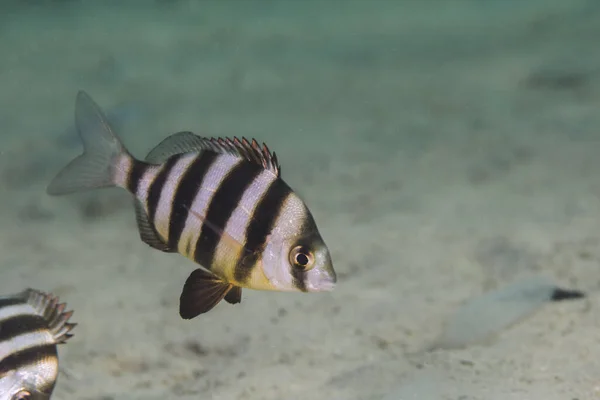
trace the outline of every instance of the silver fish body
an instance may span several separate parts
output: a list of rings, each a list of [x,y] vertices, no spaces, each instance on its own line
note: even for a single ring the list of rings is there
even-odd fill
[[[72,336],[71,332],[76,324],[68,322],[73,312],[65,312],[65,303],[59,304],[57,297],[34,289],[27,289],[19,293],[12,295],[0,297],[0,400],[44,400],[49,399],[54,389],[58,374],[59,364],[57,349],[57,345],[64,343]]]
[[[85,92],[79,92],[76,103],[76,125],[84,146],[84,153],[67,165],[50,184],[47,191],[52,195],[59,195],[90,189],[115,186],[128,190],[134,197],[137,224],[141,239],[153,248],[166,252],[179,253],[200,265],[185,282],[180,301],[180,315],[187,320],[210,310],[223,299],[232,304],[241,302],[241,288],[261,290],[315,292],[333,290],[336,278],[329,251],[307,206],[282,178],[276,155],[264,145],[260,146],[255,140],[201,137],[189,132],[179,132],[168,137],[159,144],[142,160],[135,159],[124,147],[100,109]]]

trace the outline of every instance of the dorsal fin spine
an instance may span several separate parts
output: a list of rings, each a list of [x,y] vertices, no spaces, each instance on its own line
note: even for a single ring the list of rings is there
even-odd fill
[[[28,304],[32,306],[40,316],[46,320],[48,324],[48,328],[54,337],[57,344],[65,343],[69,338],[73,336],[70,332],[77,324],[68,322],[74,311],[63,312],[66,307],[66,303],[59,303],[58,297],[50,293],[45,293],[38,290],[29,288],[23,292],[25,298]]]
[[[261,147],[257,141],[253,138],[250,140],[244,137],[222,138],[213,138],[215,137],[206,140],[210,143],[209,148],[214,151],[221,152],[225,151],[242,157],[249,161],[259,165],[266,169],[271,171],[278,177],[280,177],[281,169],[275,153],[270,151],[265,143]]]

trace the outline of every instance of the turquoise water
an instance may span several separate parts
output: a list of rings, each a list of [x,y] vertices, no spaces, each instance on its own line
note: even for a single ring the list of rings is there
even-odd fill
[[[2,295],[32,287],[56,293],[75,311],[75,337],[60,349],[61,375],[53,398],[60,399],[422,399],[598,399],[599,358],[595,353],[600,323],[596,315],[600,228],[600,113],[600,7],[593,1],[395,1],[291,0],[269,1],[29,1],[5,1],[0,7],[0,183],[3,193],[0,214],[0,288]],[[268,144],[278,155],[286,181],[307,201],[330,248],[338,277],[336,290],[325,294],[270,293],[246,290],[241,305],[221,305],[200,318],[185,322],[177,315],[180,289],[194,266],[181,256],[157,252],[139,241],[130,195],[115,188],[63,197],[47,197],[45,187],[62,166],[82,151],[73,120],[76,91],[85,90],[98,102],[131,152],[140,159],[166,135],[187,129],[204,136],[247,136]],[[586,291],[587,300],[546,305],[488,341],[456,349],[430,348],[457,307],[472,297],[532,275],[549,276],[557,285]]]

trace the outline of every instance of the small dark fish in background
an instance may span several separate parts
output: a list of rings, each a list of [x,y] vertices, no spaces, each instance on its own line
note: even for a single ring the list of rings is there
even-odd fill
[[[180,299],[180,317],[190,319],[210,310],[223,299],[232,305],[241,302],[241,288],[261,290],[313,292],[332,291],[337,281],[329,251],[318,230],[312,215],[305,204],[282,179],[276,155],[253,140],[233,138],[204,138],[189,132],[178,132],[166,138],[150,152],[143,161],[133,157],[124,147],[101,110],[88,94],[82,91],[77,94],[75,116],[77,129],[84,146],[84,152],[64,168],[49,185],[47,191],[51,195],[61,195],[91,189],[116,186],[128,190],[135,198],[136,218],[141,240],[150,246],[163,252],[180,253],[200,265],[186,280]]]
[[[59,303],[56,296],[33,289],[27,289],[19,293],[0,297],[0,400],[36,400],[49,399],[53,391],[57,379],[59,368],[57,345],[65,343],[72,336],[71,331],[77,324],[68,322],[73,312],[64,312],[66,303]]]
[[[560,287],[551,278],[544,276],[533,276],[525,279],[520,279],[469,299],[462,304],[448,320],[443,332],[429,350],[440,348],[447,349],[460,348],[479,343],[484,343],[492,338],[500,332],[523,320],[547,303],[578,300],[586,297],[586,293],[579,290]]]

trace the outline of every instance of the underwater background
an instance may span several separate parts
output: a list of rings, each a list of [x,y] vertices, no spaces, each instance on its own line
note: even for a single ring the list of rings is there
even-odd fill
[[[55,293],[74,310],[75,336],[59,349],[61,371],[53,399],[108,400],[150,399],[276,400],[600,399],[600,2],[592,0],[403,0],[40,1],[6,0],[0,6],[0,249],[0,295],[31,287]],[[130,194],[112,189],[52,198],[44,192],[53,175],[82,150],[73,119],[76,91],[85,90],[100,104],[132,154],[141,158],[167,135],[187,129],[204,136],[243,136],[264,142],[278,154],[284,178],[307,202],[331,251],[339,282],[332,293],[281,293],[246,290],[241,305],[222,305],[190,322],[180,319],[177,306],[183,282],[195,266],[186,258],[153,250],[139,240]],[[585,291],[585,300],[548,302],[553,285]],[[480,295],[507,287],[502,301],[477,303],[463,314],[456,311]]]

